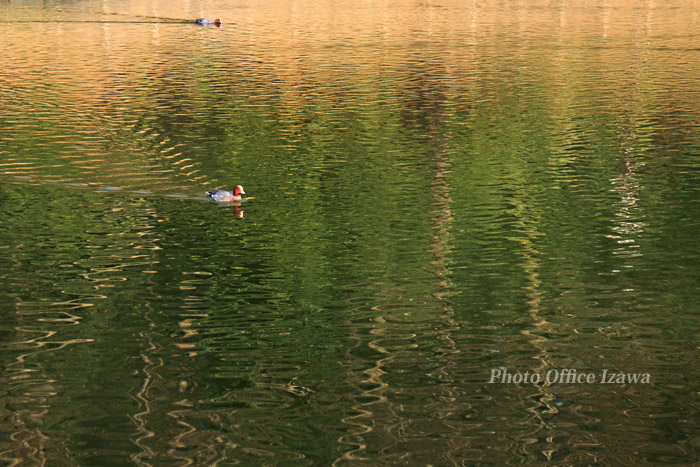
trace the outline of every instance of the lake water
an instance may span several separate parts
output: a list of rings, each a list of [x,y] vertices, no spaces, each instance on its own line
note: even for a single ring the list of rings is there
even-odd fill
[[[700,463],[700,71],[700,1],[554,1],[364,0],[354,1],[154,0],[4,1],[0,7],[0,461],[5,465],[484,465],[488,464],[663,465]],[[203,192],[241,183],[251,199],[239,205],[216,205]],[[183,21],[205,16],[223,18],[223,27],[202,27]],[[602,383],[605,372],[625,375],[625,382]]]

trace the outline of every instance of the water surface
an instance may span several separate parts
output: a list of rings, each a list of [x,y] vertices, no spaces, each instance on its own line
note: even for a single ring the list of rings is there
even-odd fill
[[[506,2],[418,1],[372,2],[210,1],[176,2],[101,1],[9,2],[0,5],[0,346],[0,460],[9,465],[269,465],[692,464],[700,459],[699,373],[697,365],[700,203],[700,47],[698,2]],[[573,369],[580,373],[618,372],[650,375],[649,384],[488,383],[493,369],[514,372]],[[218,206],[203,197],[204,190],[241,183],[253,199],[237,205]],[[223,18],[223,27],[200,27],[185,21],[204,16]]]

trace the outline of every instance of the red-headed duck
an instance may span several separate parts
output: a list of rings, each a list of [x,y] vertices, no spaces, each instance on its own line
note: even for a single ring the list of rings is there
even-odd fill
[[[241,185],[238,185],[234,187],[233,191],[227,190],[216,190],[216,189],[206,192],[211,198],[218,202],[232,202],[241,201],[242,199],[241,195],[245,195],[246,194]]]
[[[205,25],[214,25],[219,26],[223,23],[222,22],[219,18],[214,19],[210,18],[199,18],[201,19],[197,19],[194,21],[196,24]]]

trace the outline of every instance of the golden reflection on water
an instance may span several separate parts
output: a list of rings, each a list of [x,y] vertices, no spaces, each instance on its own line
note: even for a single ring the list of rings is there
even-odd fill
[[[693,33],[698,23],[697,2],[658,5],[654,2],[601,2],[503,4],[499,2],[392,2],[333,5],[329,2],[279,2],[242,4],[219,13],[231,17],[231,25],[219,31],[186,24],[12,24],[13,18],[35,15],[51,18],[52,9],[6,8],[4,59],[13,66],[3,67],[1,95],[17,102],[5,116],[4,140],[12,141],[36,121],[47,121],[49,128],[33,128],[33,133],[45,136],[53,160],[17,155],[3,149],[3,174],[51,176],[62,181],[81,181],[143,190],[163,184],[163,190],[215,184],[217,179],[202,171],[201,155],[157,129],[147,114],[139,115],[139,107],[159,108],[168,95],[179,96],[182,115],[197,114],[201,66],[235,76],[242,70],[277,84],[292,118],[311,104],[307,89],[331,87],[335,93],[353,89],[357,76],[364,82],[384,83],[387,72],[404,80],[402,69],[415,60],[439,74],[448,98],[460,101],[462,92],[488,85],[496,73],[526,73],[533,82],[545,83],[562,73],[568,77],[550,90],[555,108],[563,110],[582,104],[576,90],[593,77],[604,76],[602,87],[617,88],[621,81],[630,81],[629,92],[602,104],[611,107],[647,88],[662,90],[666,81],[674,81],[673,94],[693,93],[695,83],[674,78],[698,75],[697,60],[678,61],[674,48],[689,54],[700,45]],[[73,9],[82,16],[118,14],[124,17],[158,16],[162,6],[133,2],[116,13],[109,4],[65,8],[64,19]],[[215,7],[206,3],[168,8],[168,17],[187,19]],[[54,40],[35,43],[37,27]],[[591,50],[601,58],[596,62],[583,61]],[[298,140],[292,134],[284,143],[293,150]],[[108,139],[108,134],[137,137]],[[415,47],[426,50],[420,57],[413,52]],[[60,108],[61,122],[52,122]],[[257,96],[263,106],[266,95]]]
[[[622,89],[624,93],[600,104],[612,108],[645,90],[670,92],[682,98],[695,90],[693,80],[677,78],[698,75],[698,60],[681,60],[675,52],[691,54],[700,46],[693,32],[698,24],[697,1],[660,5],[649,1],[552,3],[450,2],[392,2],[334,5],[329,2],[279,2],[243,4],[219,11],[233,23],[219,31],[186,24],[94,24],[52,23],[29,25],[11,22],[32,15],[51,18],[53,11],[36,8],[5,8],[4,58],[11,66],[3,67],[0,96],[16,103],[4,113],[3,141],[13,141],[27,129],[44,136],[51,159],[1,149],[3,174],[47,176],[62,181],[87,182],[136,189],[172,190],[216,184],[218,179],[202,170],[202,153],[158,129],[150,116],[138,109],[174,105],[163,100],[178,95],[183,117],[201,112],[201,68],[241,77],[241,70],[276,84],[293,120],[315,104],[309,97],[309,88],[343,94],[363,82],[385,83],[387,73],[402,80],[404,67],[416,61],[437,73],[449,99],[458,101],[502,74],[522,73],[543,84],[562,74],[567,77],[548,90],[558,114],[583,104],[578,90],[587,82],[602,75],[601,88]],[[65,8],[61,18],[68,18],[73,10],[83,18],[115,13],[124,17],[157,16],[163,5],[133,2],[114,12],[109,4]],[[212,3],[169,7],[167,17],[189,19],[215,7]],[[284,143],[291,151],[297,147],[298,136],[289,135]],[[53,40],[34,42],[38,27]],[[584,60],[591,53],[599,55],[597,62]],[[673,89],[666,91],[664,83],[673,81]],[[265,94],[259,94],[260,105],[265,105]],[[425,50],[421,56],[414,53],[415,47]],[[47,122],[40,129],[35,122]]]

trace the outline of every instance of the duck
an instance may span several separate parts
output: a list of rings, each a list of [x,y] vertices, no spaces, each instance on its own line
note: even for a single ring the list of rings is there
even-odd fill
[[[201,19],[197,19],[194,21],[196,24],[203,25],[214,25],[219,26],[223,23],[222,22],[219,18],[214,19],[210,18],[199,18]]]
[[[246,193],[241,185],[236,185],[233,190],[222,190],[214,189],[205,193],[217,202],[234,202],[241,201],[242,199],[241,195],[245,195]]]

